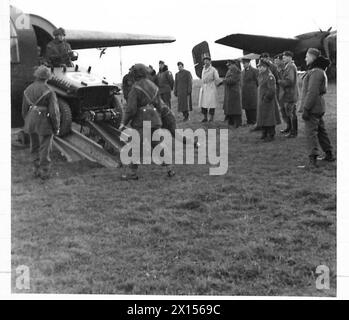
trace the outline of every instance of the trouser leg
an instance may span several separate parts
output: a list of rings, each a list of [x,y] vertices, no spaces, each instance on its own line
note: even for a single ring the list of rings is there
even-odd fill
[[[233,115],[231,116],[232,120],[232,121],[234,128],[237,128],[241,126],[242,122],[242,116],[240,115]]]
[[[322,116],[319,120],[318,131],[318,140],[321,147],[324,152],[332,152],[333,149],[327,133],[324,122],[323,118]]]
[[[269,133],[269,135],[270,139],[274,139],[276,133],[275,130],[275,126],[270,126],[268,131]]]
[[[289,115],[288,117],[287,112],[285,107],[285,103],[281,100],[279,100],[279,103],[281,116],[283,120],[286,124],[287,125],[288,125]]]
[[[168,107],[171,108],[171,92],[164,92],[166,93],[162,93],[160,96],[161,98]]]
[[[279,103],[281,116],[283,120],[286,125],[286,128],[281,130],[281,133],[285,133],[285,134],[290,132],[291,128],[291,119],[288,114],[286,106],[286,104],[283,100],[279,100]]]
[[[210,119],[208,120],[212,122],[214,120],[215,110],[214,108],[210,108],[209,111]]]
[[[40,145],[39,136],[35,133],[33,133],[29,135],[30,139],[30,146],[31,160],[33,164],[33,171],[35,176],[38,176],[39,174],[40,160]]]
[[[248,110],[249,118],[248,123],[251,124],[255,124],[256,122],[256,109],[250,109],[252,110]]]
[[[298,121],[296,113],[296,104],[294,103],[285,103],[286,112],[288,117],[289,117],[290,129],[290,138],[291,136],[293,137],[297,135],[298,129]]]
[[[168,176],[171,177],[175,175],[175,172],[173,168],[173,164],[172,161],[173,159],[165,157],[165,155],[169,155],[172,156],[172,150],[170,150],[169,146],[163,142],[163,138],[161,141],[153,141],[151,142],[152,152],[152,159],[154,158],[153,151],[153,149],[161,143],[162,143],[162,149],[160,153],[160,157],[161,155],[162,159],[157,159],[156,163],[166,167],[167,173]],[[156,129],[152,129],[152,136],[153,134]]]
[[[40,165],[41,175],[46,178],[49,174],[51,163],[50,154],[52,149],[52,145],[53,135],[46,135],[44,136],[39,136],[40,146],[39,150],[40,156]]]
[[[183,114],[184,120],[187,120],[189,117],[189,112],[188,111],[184,111]]]
[[[201,111],[204,116],[204,119],[201,121],[206,122],[207,120],[208,109],[206,108],[201,108]]]
[[[308,155],[311,157],[318,156],[319,154],[318,132],[319,124],[319,119],[311,115],[309,120],[305,121],[305,131],[307,143]]]
[[[245,110],[246,120],[247,120],[247,124],[255,124],[255,114],[254,116],[255,110]]]
[[[263,126],[261,127],[262,133],[261,139],[266,139],[268,134],[268,127]]]
[[[292,110],[292,126],[294,135],[297,136],[298,134],[298,120],[296,110],[296,104],[295,104]]]

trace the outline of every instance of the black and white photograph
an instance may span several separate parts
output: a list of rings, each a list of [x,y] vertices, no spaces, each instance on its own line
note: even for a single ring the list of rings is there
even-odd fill
[[[208,0],[194,1],[115,1],[109,0],[89,1],[3,0],[1,16],[6,16],[7,47],[1,67],[9,68],[10,78],[3,81],[9,89],[7,102],[1,109],[8,109],[9,164],[2,178],[9,177],[10,243],[10,294],[99,295],[161,297],[287,297],[338,298],[338,278],[345,275],[338,266],[338,251],[337,178],[337,104],[337,64],[337,37],[339,8],[336,2],[310,0],[301,2]]]

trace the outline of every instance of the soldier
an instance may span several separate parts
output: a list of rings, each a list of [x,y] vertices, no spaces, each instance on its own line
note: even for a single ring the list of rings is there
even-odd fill
[[[259,77],[258,79],[259,83],[258,92],[258,107],[257,122],[257,126],[262,128],[262,134],[261,138],[266,142],[274,141],[275,133],[275,126],[280,123],[280,119],[277,116],[278,112],[278,108],[276,98],[276,82],[275,78],[270,69],[271,63],[267,60],[261,59],[258,66],[259,72]]]
[[[51,73],[50,69],[43,65],[38,67],[34,73],[35,82],[28,86],[24,92],[22,108],[22,115],[25,122],[24,131],[29,134],[30,138],[31,154],[34,167],[34,177],[39,177],[44,180],[49,178],[51,161],[50,156],[50,152],[52,148],[52,144],[53,134],[59,134],[60,120],[60,113],[56,95],[47,85],[47,80],[51,77]]]
[[[254,125],[256,122],[257,104],[258,82],[258,70],[252,67],[249,59],[242,59],[242,61],[244,68],[242,72],[242,107],[245,111],[248,126],[249,125]]]
[[[132,127],[137,130],[141,139],[140,144],[143,145],[143,121],[150,121],[152,133],[161,127],[162,123],[159,112],[157,111],[157,107],[161,104],[159,92],[159,88],[150,80],[148,78],[148,71],[146,66],[142,64],[137,64],[132,67],[132,74],[135,81],[128,96],[128,102],[120,128],[121,130],[130,122]],[[132,164],[129,166],[130,172],[125,174],[120,177],[124,180],[138,180],[138,164]],[[172,177],[175,173],[170,167],[167,172],[169,177]],[[152,143],[152,148],[158,143]]]
[[[276,80],[276,84],[279,79],[279,75],[277,70],[277,66],[276,65],[271,58],[269,53],[265,52],[266,53],[262,53],[260,57],[262,59],[269,62],[269,69],[272,73],[274,76]]]
[[[159,72],[157,76],[158,80],[158,84],[160,96],[163,101],[171,108],[171,91],[173,90],[174,84],[174,80],[172,74],[168,69],[168,65],[165,65],[164,61],[159,61]]]
[[[131,70],[132,72],[132,67],[129,69],[129,73],[128,73],[123,77],[122,82],[122,89],[124,98],[127,103],[128,97],[128,95],[135,81],[134,82],[133,76]]]
[[[154,82],[154,85],[155,83],[158,87],[158,80],[156,72],[152,66],[153,65],[149,65],[148,69],[149,71],[149,79]]]
[[[324,96],[327,91],[327,78],[325,70],[330,65],[330,61],[326,58],[322,56],[319,50],[311,47],[307,52],[305,60],[308,68],[303,80],[302,94],[300,111],[303,112],[302,117],[305,122],[305,132],[307,141],[309,156],[309,161],[308,168],[313,168],[318,166],[317,161],[319,154],[318,144],[325,153],[325,157],[319,159],[330,162],[335,161],[335,157],[333,155],[333,149],[327,134],[324,123],[323,117],[325,113],[325,101]]]
[[[74,55],[73,51],[71,49],[70,44],[66,42],[65,37],[65,30],[62,28],[58,28],[53,31],[53,36],[54,34],[55,39],[48,43],[46,49],[46,58],[49,64],[55,67],[60,67],[58,66],[64,65],[68,67],[73,67],[72,61],[78,59]]]
[[[235,129],[242,125],[242,121],[241,90],[241,79],[240,62],[237,60],[228,60],[227,64],[228,70],[223,82],[225,88],[224,93],[224,101],[223,105],[224,113],[228,120],[229,125],[232,125]]]
[[[279,106],[280,113],[283,120],[286,124],[288,126],[284,129],[280,130],[280,132],[284,134],[288,134],[290,131],[290,127],[291,127],[285,108],[284,102],[282,98],[284,93],[284,91],[282,87],[277,84],[276,88],[277,90],[277,99]],[[284,62],[283,61],[283,54],[278,54],[278,55],[274,57],[274,62],[277,67],[278,79],[282,79],[285,66]]]
[[[190,72],[184,69],[184,65],[182,62],[178,62],[177,64],[179,71],[175,76],[174,94],[178,99],[178,112],[182,112],[184,117],[183,121],[189,121],[189,111],[192,111],[192,100],[191,96],[192,90],[192,76]]]
[[[281,98],[282,104],[284,104],[285,111],[287,118],[287,122],[290,129],[287,138],[295,138],[298,133],[298,121],[296,113],[296,107],[299,95],[298,91],[297,76],[297,68],[293,61],[293,53],[289,51],[285,51],[283,54],[283,60],[285,67],[281,74],[282,78],[278,80],[278,84],[282,90],[283,94]]]
[[[279,77],[276,65],[274,63],[271,58],[269,53],[265,52],[260,55],[260,60],[263,60],[268,62],[269,67],[268,67],[270,72],[274,75],[274,77],[276,80],[276,90],[278,90],[278,85],[277,81],[279,78]],[[259,131],[263,129],[257,125],[250,131]],[[275,110],[276,114],[276,118],[279,119],[280,117],[278,109]],[[257,105],[257,118],[258,116],[258,103]]]
[[[202,84],[199,95],[199,106],[204,116],[203,123],[208,121],[207,115],[210,114],[210,121],[213,121],[215,112],[215,109],[218,105],[218,95],[217,88],[222,82],[219,76],[218,72],[211,64],[211,59],[209,56],[205,56],[203,59],[204,66],[202,72]]]

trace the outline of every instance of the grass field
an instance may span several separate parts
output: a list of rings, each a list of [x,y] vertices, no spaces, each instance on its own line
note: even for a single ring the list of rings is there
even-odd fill
[[[263,295],[336,296],[336,164],[326,164],[314,172],[296,168],[307,161],[303,124],[301,120],[298,139],[287,139],[279,134],[273,143],[263,143],[259,140],[260,132],[251,133],[249,126],[229,131],[229,170],[225,176],[208,176],[208,165],[191,165],[175,166],[176,176],[169,180],[163,167],[141,166],[139,181],[126,182],[119,180],[123,169],[111,170],[88,162],[68,164],[58,154],[54,154],[54,178],[45,183],[32,179],[28,149],[12,149],[12,244],[13,292],[22,292],[15,288],[15,268],[21,264],[30,267],[30,293],[152,294],[191,295]],[[332,143],[336,145],[336,87],[332,84],[326,97],[328,110],[325,119]],[[316,289],[316,267],[323,264],[330,268],[330,290],[321,291]],[[196,106],[186,127],[201,128],[201,115]],[[218,108],[215,123],[206,125],[211,128],[227,128],[221,108]],[[193,102],[197,102],[198,88],[196,83]],[[221,90],[219,99],[224,100]],[[180,128],[184,123],[178,122]]]

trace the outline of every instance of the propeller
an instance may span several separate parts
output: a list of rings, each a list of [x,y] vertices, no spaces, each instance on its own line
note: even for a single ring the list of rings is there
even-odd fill
[[[326,32],[326,33],[330,33],[333,27],[330,27]],[[324,32],[320,27],[319,29],[322,34]]]

